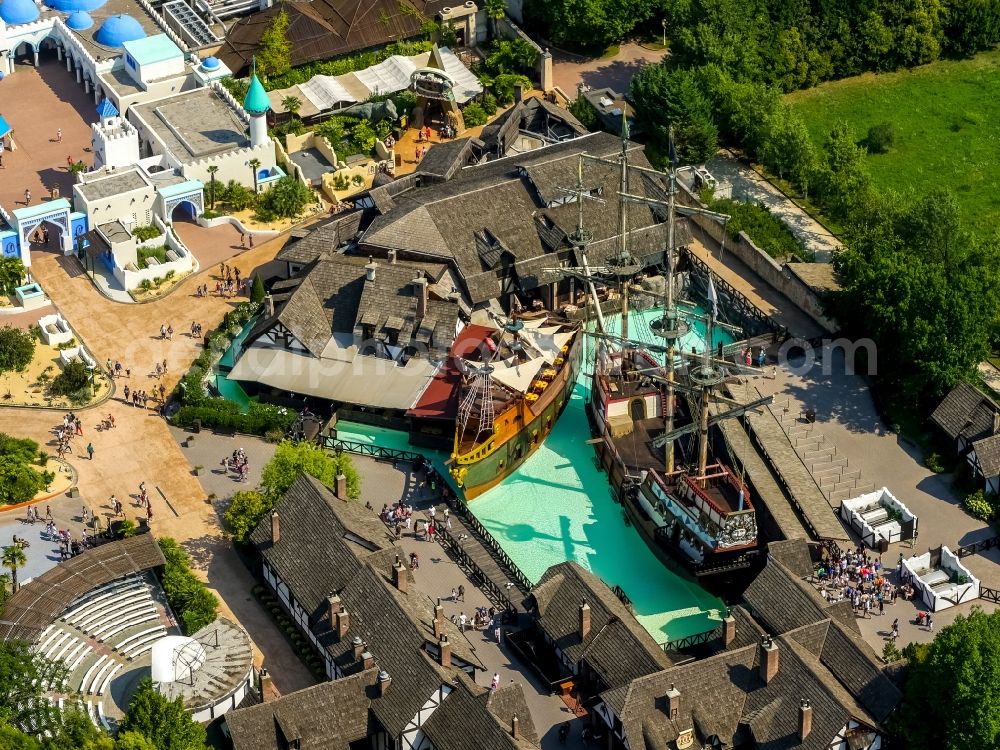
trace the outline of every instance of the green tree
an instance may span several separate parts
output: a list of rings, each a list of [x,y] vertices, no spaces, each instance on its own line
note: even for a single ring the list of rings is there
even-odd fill
[[[281,104],[284,109],[291,115],[292,119],[295,119],[302,106],[302,102],[297,96],[287,96],[282,99]]]
[[[41,750],[41,746],[35,738],[17,729],[0,718],[0,746],[6,750]]]
[[[217,617],[218,599],[192,571],[190,567],[190,558],[174,539],[167,537],[163,537],[157,540],[166,560],[162,579],[164,591],[171,606],[179,616],[185,632],[188,636],[214,621]]]
[[[160,750],[154,741],[135,731],[119,732],[115,741],[114,750]]]
[[[214,210],[216,198],[216,174],[219,170],[218,165],[211,165],[206,168],[210,176],[210,208]]]
[[[46,486],[45,477],[29,464],[5,455],[0,455],[0,503],[9,504],[15,504],[29,501]]]
[[[988,615],[976,608],[967,616],[960,615],[936,635],[923,660],[912,662],[897,723],[906,748],[939,748],[943,750],[966,750],[997,747],[1000,742],[1000,611]]]
[[[39,654],[33,653],[31,644],[19,641],[0,641],[0,726],[5,722],[18,730],[42,734],[57,732],[60,724],[59,710],[43,694],[43,684],[60,686],[68,675],[65,663],[51,661]]]
[[[114,742],[109,736],[95,726],[79,704],[67,704],[66,708],[62,711],[58,728],[54,735],[43,739],[44,750],[113,750]]]
[[[558,45],[595,52],[623,39],[640,23],[650,18],[654,4],[646,0],[530,0],[524,4],[525,23],[531,27],[541,26],[546,31],[545,35]]]
[[[26,556],[21,546],[17,545],[12,545],[4,548],[2,555],[2,565],[11,571],[12,590],[16,593],[19,587],[17,573],[18,569],[23,568],[27,562]]]
[[[195,721],[185,709],[181,697],[170,701],[157,691],[149,678],[144,678],[140,683],[130,702],[120,728],[123,733],[136,733],[148,739],[159,750],[205,750],[206,730]]]
[[[251,302],[256,303],[262,303],[266,295],[266,290],[259,274],[255,274],[254,280],[252,285],[250,297]]]
[[[36,341],[35,337],[29,332],[7,325],[0,329],[0,372],[14,371],[19,372],[24,371],[33,358]]]
[[[503,19],[506,14],[506,0],[485,0],[484,7],[489,24],[489,32],[491,38],[497,38],[497,22]]]
[[[293,218],[299,215],[314,198],[312,191],[295,178],[289,175],[285,175],[272,185],[268,191],[261,196],[259,207],[280,217]]]
[[[291,69],[292,52],[290,43],[287,35],[289,24],[289,19],[285,10],[281,9],[261,36],[257,49],[255,58],[257,69],[261,75],[268,78],[285,74]]]
[[[259,159],[254,158],[249,160],[248,165],[252,169],[253,185],[253,191],[255,195],[259,192],[258,179],[258,171],[261,165],[261,163]]]
[[[50,385],[51,392],[56,395],[70,395],[87,386],[91,379],[90,369],[80,360],[75,360],[64,366],[61,372],[53,379]]]
[[[679,160],[685,164],[701,163],[712,157],[718,149],[718,130],[714,120],[711,104],[695,72],[669,68],[661,64],[644,66],[632,80],[630,91],[637,119],[643,130],[663,154],[668,153],[669,133],[673,128],[674,143]]]
[[[13,294],[16,287],[21,285],[25,277],[25,269],[23,263],[19,257],[5,257],[0,259],[0,293],[5,294]]]
[[[250,490],[235,493],[224,515],[224,519],[230,531],[235,539],[241,542],[246,542],[253,530],[265,516],[273,510],[274,505],[264,494],[258,491]]]

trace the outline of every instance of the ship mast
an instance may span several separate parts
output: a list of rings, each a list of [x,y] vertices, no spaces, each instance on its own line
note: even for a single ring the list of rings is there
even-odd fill
[[[631,263],[627,253],[627,237],[628,223],[627,210],[628,206],[626,196],[628,192],[628,147],[629,131],[625,108],[622,108],[621,141],[619,195],[619,254],[618,263],[624,271]],[[624,340],[628,341],[628,289],[631,277],[624,277],[621,286],[622,299],[621,314],[622,325],[621,334]],[[624,350],[627,351],[627,343]]]

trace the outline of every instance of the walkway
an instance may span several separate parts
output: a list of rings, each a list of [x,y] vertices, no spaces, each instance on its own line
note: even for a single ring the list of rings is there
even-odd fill
[[[592,89],[610,88],[619,93],[626,93],[634,76],[644,65],[661,61],[666,53],[662,50],[650,50],[633,43],[626,43],[621,45],[615,55],[603,58],[587,58],[559,50],[553,50],[553,81],[571,100],[576,98],[579,84],[583,84]]]
[[[770,409],[766,407],[759,413],[749,412],[746,417],[748,427],[765,457],[772,467],[810,530],[817,539],[847,540],[848,535],[835,515],[833,509],[820,490],[815,480],[793,447],[782,427]],[[734,400],[745,404],[762,397],[754,384],[739,384],[731,384],[729,388]]]
[[[75,259],[42,252],[34,257],[33,273],[100,362],[117,359],[132,370],[131,378],[117,381],[118,395],[101,406],[79,412],[84,424],[84,439],[76,438],[71,462],[78,471],[82,499],[72,502],[100,508],[114,492],[120,499],[135,491],[139,482],[145,480],[153,501],[155,534],[180,540],[196,560],[199,572],[222,600],[221,613],[240,621],[255,643],[255,664],[270,667],[277,690],[287,692],[314,683],[311,676],[294,654],[281,633],[248,595],[254,581],[224,535],[214,509],[204,501],[206,494],[166,423],[153,412],[131,407],[121,400],[121,387],[151,391],[161,382],[151,374],[156,362],[168,361],[168,372],[162,381],[168,393],[201,350],[201,342],[185,334],[194,319],[210,331],[240,299],[196,298],[193,289],[202,284],[214,285],[218,266],[204,266],[201,272],[182,281],[170,296],[144,305],[122,305],[100,296]],[[44,446],[53,444],[51,429],[62,416],[54,411],[0,408],[0,430],[34,439]],[[273,258],[287,238],[283,237],[241,254],[232,264],[240,268],[244,276]],[[117,429],[97,433],[95,427],[107,413],[115,414]],[[170,341],[159,339],[159,326],[166,323],[175,328]],[[89,440],[96,450],[92,462],[80,457]],[[128,507],[130,517],[139,512]]]
[[[722,252],[720,247],[695,224],[690,224],[694,240],[688,245],[689,252],[709,265],[712,271],[740,293],[762,312],[794,335],[809,340],[821,337],[827,333],[819,324],[786,297],[772,287],[741,261],[731,252]]]
[[[0,81],[0,103],[16,103],[16,106],[3,106],[3,115],[12,128],[16,150],[3,152],[3,166],[0,170],[0,203],[8,212],[23,206],[25,188],[31,191],[33,205],[48,199],[50,188],[58,186],[62,197],[72,200],[73,175],[68,171],[67,160],[90,162],[91,123],[97,120],[93,95],[86,94],[73,75],[53,57],[44,56],[38,69],[25,65],[17,65],[16,72]],[[62,142],[57,141],[57,129],[62,129]]]
[[[829,262],[833,255],[843,247],[838,239],[759,173],[744,166],[731,152],[725,150],[707,162],[706,167],[717,180],[730,182],[733,188],[733,198],[744,202],[764,204],[770,212],[782,220],[801,243],[812,253],[817,262]]]

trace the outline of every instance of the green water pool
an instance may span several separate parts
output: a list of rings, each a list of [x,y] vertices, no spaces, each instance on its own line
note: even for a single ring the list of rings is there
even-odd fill
[[[548,567],[571,559],[601,577],[608,585],[621,587],[631,599],[639,622],[661,643],[714,629],[722,617],[723,603],[692,580],[669,570],[653,555],[635,529],[626,524],[622,508],[614,500],[606,475],[596,468],[593,449],[585,442],[591,437],[586,413],[592,357],[587,358],[566,410],[543,445],[509,479],[472,502],[470,508],[530,580],[537,581]],[[338,437],[390,448],[413,450],[403,432],[344,422],[338,424]],[[659,311],[647,310],[630,313],[630,338],[649,338],[648,322],[659,315]],[[704,347],[704,326],[696,321],[694,329],[682,343],[686,350]],[[443,471],[444,453],[427,455]],[[621,328],[616,316],[606,321],[609,331]],[[732,341],[727,334],[715,333],[713,343]]]

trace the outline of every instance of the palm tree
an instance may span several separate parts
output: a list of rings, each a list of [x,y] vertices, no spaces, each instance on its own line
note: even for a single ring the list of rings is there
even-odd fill
[[[25,566],[27,561],[25,554],[22,548],[15,544],[5,548],[2,557],[2,565],[11,570],[12,591],[16,592],[18,588],[17,569]]]
[[[288,96],[281,100],[281,105],[285,110],[289,112],[293,120],[295,119],[302,105],[301,101],[298,97],[292,96]]]
[[[253,176],[254,193],[256,194],[258,191],[258,169],[261,165],[261,163],[258,159],[254,158],[249,161],[249,165],[252,170]]]
[[[206,168],[210,176],[210,208],[214,210],[216,196],[216,192],[215,188],[216,184],[216,180],[215,176],[219,169],[215,164]]]

